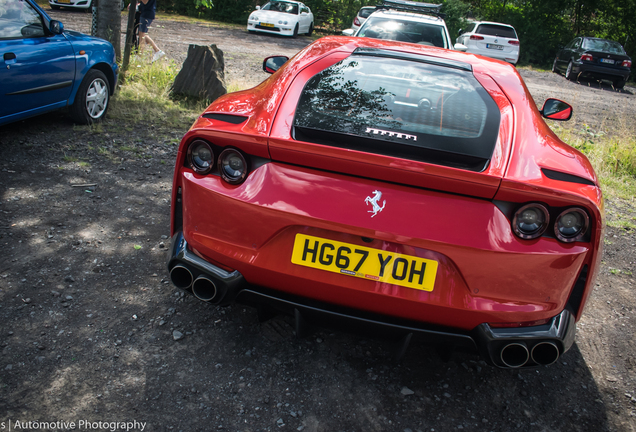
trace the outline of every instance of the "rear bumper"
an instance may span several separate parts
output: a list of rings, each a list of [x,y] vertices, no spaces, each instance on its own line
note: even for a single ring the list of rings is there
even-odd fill
[[[219,305],[225,305],[236,302],[262,309],[275,310],[295,316],[297,335],[306,323],[349,330],[357,330],[399,338],[403,341],[402,350],[415,338],[428,343],[448,345],[479,353],[484,360],[495,366],[512,368],[550,364],[571,347],[575,334],[575,319],[566,308],[544,325],[514,328],[494,328],[484,322],[471,330],[425,324],[341,306],[293,295],[247,282],[238,271],[227,271],[205,260],[193,252],[180,231],[173,236],[167,262],[173,284],[201,299]]]
[[[630,68],[615,68],[607,67],[584,63],[574,63],[574,72],[578,75],[593,77],[599,79],[605,79],[612,80],[621,79],[626,81],[630,74]]]
[[[69,3],[58,2],[58,0],[49,0],[49,4],[51,5],[63,7],[67,8],[86,9],[90,8],[91,6],[91,0],[73,1]]]
[[[508,51],[504,50],[498,50],[482,48],[472,47],[469,46],[467,52],[479,55],[504,61],[513,64],[517,64],[519,57],[519,50]]]
[[[293,36],[294,32],[294,26],[266,27],[262,26],[255,22],[248,22],[247,27],[247,31],[255,31],[265,33],[281,35],[286,36]]]
[[[584,242],[563,246],[554,238],[543,238],[527,243],[514,236],[509,218],[491,201],[322,172],[276,163],[267,163],[253,171],[245,183],[238,187],[229,188],[216,176],[196,176],[184,168],[177,175],[174,202],[174,231],[182,231],[191,248],[201,258],[222,268],[238,271],[247,282],[294,296],[416,322],[425,322],[436,326],[460,328],[467,332],[484,323],[509,323],[532,322],[550,319],[564,309],[582,269],[590,260],[591,244]],[[363,278],[293,262],[293,252],[299,234],[348,245],[351,249],[366,248],[383,254],[387,252],[413,258],[434,261],[437,265],[433,287],[415,289],[401,283],[380,281],[372,272]],[[383,191],[386,205],[379,216],[373,218],[364,197],[375,190]],[[407,266],[397,268],[397,257],[387,269],[398,276]],[[409,265],[408,280],[416,266]]]

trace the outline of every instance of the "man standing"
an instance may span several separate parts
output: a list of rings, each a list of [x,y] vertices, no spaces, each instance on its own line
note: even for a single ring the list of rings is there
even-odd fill
[[[155,43],[148,35],[148,29],[155,17],[156,4],[156,0],[140,0],[139,7],[140,16],[139,31],[139,53],[143,52],[143,45],[146,41],[154,49],[154,54],[152,58],[153,63],[165,55],[163,51],[159,49]]]

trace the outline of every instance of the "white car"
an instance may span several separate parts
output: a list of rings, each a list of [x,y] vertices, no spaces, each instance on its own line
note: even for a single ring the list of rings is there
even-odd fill
[[[357,31],[366,20],[369,16],[372,13],[376,10],[376,6],[365,6],[360,9],[357,14],[352,23],[351,28],[354,32]]]
[[[60,9],[61,7],[79,9],[83,9],[89,11],[91,10],[93,4],[93,0],[49,0],[49,4],[51,9],[56,10]],[[120,0],[120,7],[123,12],[125,5],[125,0]]]
[[[466,49],[463,45],[457,44],[453,47],[443,16],[440,12],[441,5],[401,0],[384,0],[382,4],[376,7],[376,11],[371,14],[357,31],[350,29],[344,30],[342,34],[348,36],[366,37],[414,43],[462,51]]]
[[[518,62],[520,46],[518,36],[515,30],[511,25],[494,22],[478,21],[472,21],[466,29],[460,31],[460,35],[455,42],[465,45],[468,52],[485,56],[505,61],[514,65]]]
[[[304,34],[311,35],[314,27],[314,17],[309,7],[298,1],[277,0],[266,3],[261,9],[258,5],[255,11],[250,14],[247,24],[247,29],[250,33],[259,32],[269,33],[295,37],[299,34]]]

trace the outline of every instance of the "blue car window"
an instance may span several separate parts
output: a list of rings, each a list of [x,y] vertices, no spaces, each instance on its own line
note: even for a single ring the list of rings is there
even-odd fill
[[[13,39],[29,37],[41,37],[45,35],[43,24],[40,16],[34,8],[24,0],[5,0],[0,6],[0,39]]]

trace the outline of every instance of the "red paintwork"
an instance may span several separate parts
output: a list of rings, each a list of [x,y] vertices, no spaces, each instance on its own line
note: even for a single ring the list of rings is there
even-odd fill
[[[200,117],[181,141],[175,169],[172,205],[176,208],[176,191],[181,187],[183,199],[183,228],[175,227],[172,217],[172,232],[182,228],[186,240],[201,256],[242,273],[248,282],[330,303],[467,330],[483,323],[527,322],[553,317],[563,310],[582,265],[590,266],[583,301],[590,293],[599,264],[603,230],[602,196],[599,187],[548,179],[541,173],[541,168],[568,173],[599,183],[589,161],[579,152],[560,141],[543,120],[527,88],[513,66],[484,57],[426,46],[363,38],[329,37],[320,39],[297,54],[276,73],[255,88],[221,97],[206,109],[206,113],[232,113],[249,117],[246,122],[236,125]],[[472,64],[475,77],[491,95],[502,112],[499,137],[491,163],[484,172],[477,173],[420,162],[291,140],[290,133],[296,103],[306,81],[318,72],[350,55],[360,45],[443,57]],[[290,260],[294,235],[300,233],[433,259],[440,263],[433,292],[415,290],[294,265]],[[592,241],[564,244],[550,237],[522,241],[512,233],[509,219],[493,204],[492,199],[514,203],[541,202],[551,206],[581,206],[590,214]],[[203,138],[218,146],[237,146],[247,154],[273,160],[251,172],[244,184],[232,187],[214,175],[200,176],[184,165],[187,146],[194,138]],[[388,203],[379,216],[371,218],[363,200],[378,188]],[[360,237],[374,238],[373,243],[364,243]]]

